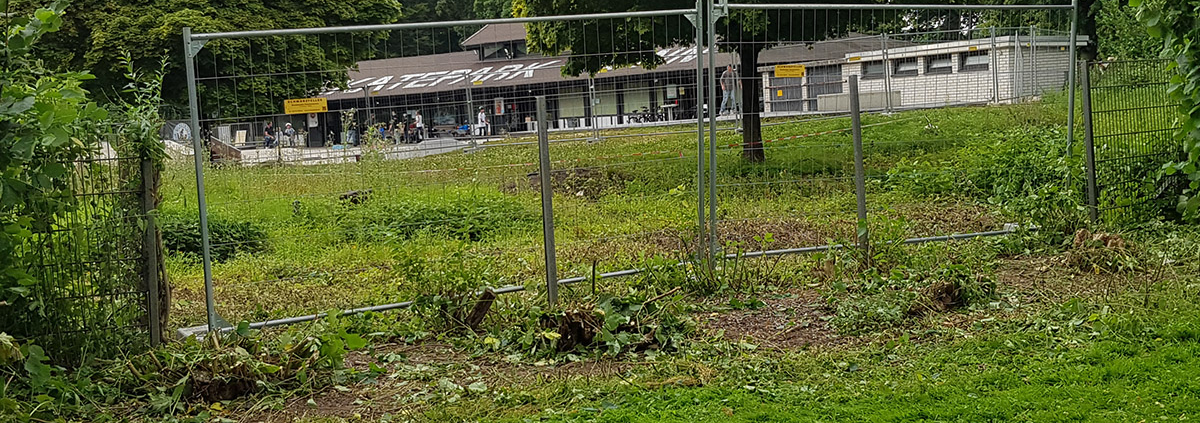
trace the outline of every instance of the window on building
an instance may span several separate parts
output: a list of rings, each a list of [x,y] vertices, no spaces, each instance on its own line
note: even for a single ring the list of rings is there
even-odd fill
[[[842,77],[842,68],[839,64],[832,66],[819,66],[810,68],[807,73],[807,106],[807,110],[812,111],[817,110],[817,99],[820,95],[831,94],[838,94],[843,92]]]
[[[560,89],[558,100],[558,118],[569,118],[584,117],[586,114],[586,104],[588,97],[585,87],[568,87]]]
[[[960,71],[985,71],[989,69],[990,58],[988,50],[978,50],[960,54]]]
[[[918,64],[916,58],[907,58],[893,61],[893,76],[914,76],[918,75]]]
[[[508,60],[523,57],[527,55],[526,47],[523,42],[503,42],[505,43],[488,44],[480,47],[481,60]]]
[[[871,62],[864,62],[862,65],[862,79],[879,79],[884,77],[885,68],[882,61],[875,61]]]
[[[946,74],[954,72],[953,71],[952,57],[948,54],[929,56],[925,58],[926,64],[926,74]]]
[[[650,101],[651,93],[654,89],[650,83],[646,82],[639,82],[626,84],[623,92],[624,104],[624,111],[626,114],[638,112],[643,108],[650,111]]]
[[[593,105],[593,115],[600,116],[610,116],[618,114],[618,104],[617,87],[613,84],[597,84],[594,95],[599,104]]]

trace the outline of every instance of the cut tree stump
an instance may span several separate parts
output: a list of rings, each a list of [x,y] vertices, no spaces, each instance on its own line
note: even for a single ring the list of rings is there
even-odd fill
[[[464,321],[467,327],[474,331],[477,331],[485,318],[496,298],[496,294],[491,289],[487,289],[481,294],[480,298]]]

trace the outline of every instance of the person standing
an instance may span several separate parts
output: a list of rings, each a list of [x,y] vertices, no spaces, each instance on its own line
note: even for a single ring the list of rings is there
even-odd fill
[[[289,142],[289,145],[294,146],[296,141],[295,137],[297,133],[290,122],[285,124],[285,128],[283,131],[283,135],[287,137],[287,141]]]
[[[416,141],[419,142],[423,140],[425,135],[424,129],[423,119],[421,113],[418,109],[415,113],[414,118],[415,129]]]
[[[727,108],[727,104],[732,105],[729,109],[732,112],[738,109],[736,93],[742,87],[736,73],[731,65],[727,65],[726,69],[720,77],[720,84],[723,91],[723,99],[720,108],[719,115],[725,114]]]
[[[478,112],[477,119],[477,131],[478,135],[483,136],[488,136],[490,132],[489,130],[486,112],[484,107],[480,107]]]
[[[267,148],[273,148],[276,144],[275,130],[272,122],[268,121],[264,129],[264,146]]]

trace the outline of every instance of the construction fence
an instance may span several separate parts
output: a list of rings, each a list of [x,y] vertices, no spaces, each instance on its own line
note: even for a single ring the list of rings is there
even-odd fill
[[[1087,41],[1074,37],[1072,5],[1028,6],[701,4],[695,9],[428,23],[184,35],[189,76],[194,171],[176,169],[168,185],[188,194],[167,198],[163,208],[197,224],[199,242],[192,256],[167,260],[183,303],[173,323],[184,336],[247,321],[258,327],[312,320],[333,309],[348,313],[411,307],[427,294],[492,286],[501,292],[530,291],[550,298],[583,294],[563,287],[637,273],[661,263],[717,261],[868,245],[875,232],[899,242],[925,242],[1009,233],[1012,228],[982,207],[950,194],[941,203],[895,203],[896,184],[921,185],[932,175],[941,183],[980,169],[911,167],[903,159],[908,152],[937,152],[959,145],[972,117],[934,118],[920,111],[1039,103],[1046,96],[1070,97],[1060,119],[1073,101],[1074,48]]]

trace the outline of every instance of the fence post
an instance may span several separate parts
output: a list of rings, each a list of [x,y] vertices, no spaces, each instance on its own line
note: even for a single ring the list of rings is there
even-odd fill
[[[159,282],[159,273],[160,267],[158,247],[158,238],[155,212],[157,207],[156,194],[154,187],[158,171],[150,160],[142,158],[140,167],[142,186],[141,195],[142,199],[141,210],[145,220],[143,254],[144,271],[143,278],[147,288],[148,303],[147,308],[149,316],[148,322],[151,338],[151,346],[157,346],[162,342],[161,309]]]
[[[1071,28],[1069,36],[1069,60],[1067,81],[1068,101],[1067,142],[1066,154],[1069,158],[1072,154],[1072,147],[1074,139],[1075,122],[1074,117],[1076,98],[1076,79],[1077,43],[1078,11],[1078,0],[1072,0],[1071,19]]]
[[[698,221],[696,247],[696,259],[698,263],[704,262],[709,250],[705,241],[706,237],[705,193],[705,147],[704,142],[705,124],[705,111],[707,104],[704,100],[704,62],[702,53],[703,39],[705,34],[703,24],[704,15],[702,11],[706,0],[696,0],[696,11],[692,22],[695,28],[696,80],[695,95],[696,99],[697,137],[697,213]]]
[[[552,307],[556,305],[558,298],[558,283],[556,262],[555,231],[553,214],[550,158],[546,109],[546,99],[544,95],[538,95],[536,99],[538,126],[539,160],[539,178],[541,190],[543,223],[544,247],[548,304]]]
[[[1098,212],[1097,189],[1093,124],[1092,119],[1092,104],[1090,94],[1091,83],[1088,68],[1088,62],[1080,63],[1082,83],[1082,113],[1084,129],[1084,144],[1086,168],[1086,190],[1089,218],[1092,223],[1098,223]]]
[[[473,106],[472,87],[473,82],[469,78],[466,80],[467,84],[466,88],[467,114],[468,131],[470,131],[468,152],[474,152],[478,147],[477,141],[475,139],[479,124],[478,120],[476,116],[477,112]],[[538,125],[539,133],[544,122],[539,119]],[[482,129],[486,132],[486,126]],[[474,120],[475,124],[471,124]]]
[[[991,48],[989,55],[991,58],[991,69],[993,88],[993,103],[1000,103],[999,85],[998,64],[998,53],[996,45],[996,27],[992,26],[990,29],[991,33]]]
[[[865,191],[865,170],[860,111],[860,104],[858,80],[858,75],[849,75],[849,95],[855,162],[855,186],[857,202],[858,224],[857,235],[859,246],[863,251],[869,266],[870,258],[869,229],[867,225],[867,213]]]
[[[1036,49],[1037,47],[1035,26],[1031,25],[1029,29],[1030,31],[1030,71],[1031,75],[1030,80],[1031,96],[1041,94],[1041,86],[1038,77],[1039,70],[1037,64],[1037,58]]]
[[[202,155],[204,151],[199,125],[198,93],[195,73],[194,58],[203,44],[197,46],[192,39],[190,27],[184,27],[183,34],[186,72],[189,98],[191,134],[193,142],[195,173],[197,184],[197,199],[202,249],[202,263],[204,279],[207,321],[209,331],[213,332],[219,329],[224,321],[218,316],[215,307],[215,296],[212,278],[211,261],[211,251],[203,168],[203,159]]]
[[[708,108],[709,122],[709,137],[708,141],[709,151],[708,211],[709,227],[709,257],[710,271],[715,265],[714,261],[718,255],[720,246],[719,241],[717,214],[718,203],[717,178],[717,128],[719,107],[717,103],[718,70],[715,66],[715,54],[718,47],[716,41],[717,32],[715,23],[723,14],[724,9],[718,10],[715,4],[716,0],[708,0],[706,4],[708,8],[707,31],[707,49],[709,76],[708,94],[710,103]],[[744,68],[739,72],[746,72]],[[736,113],[740,113],[739,109]]]
[[[888,37],[887,33],[880,34],[881,40],[881,44],[882,62],[884,70],[884,89],[886,110],[889,114],[893,111],[893,107],[891,93],[891,68],[888,53],[887,41]]]

